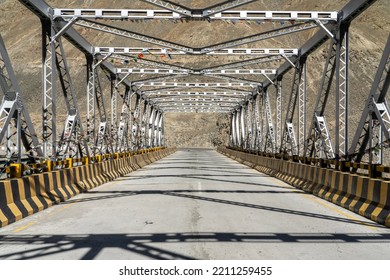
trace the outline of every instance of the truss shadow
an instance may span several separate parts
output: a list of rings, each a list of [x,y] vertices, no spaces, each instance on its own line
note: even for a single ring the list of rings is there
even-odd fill
[[[84,195],[97,195],[99,196],[76,199],[69,200],[61,203],[62,204],[73,204],[83,202],[88,202],[102,200],[119,198],[132,196],[139,195],[160,195],[174,193],[220,193],[243,194],[305,194],[304,192],[299,190],[291,191],[257,191],[235,190],[201,190],[203,191],[195,190],[189,190],[183,189],[181,190],[176,190],[162,191],[154,190],[132,191],[89,191],[84,193]],[[111,194],[109,195],[104,195],[105,194]],[[102,193],[103,195],[98,195]]]
[[[182,198],[199,200],[213,203],[217,203],[260,210],[265,211],[270,211],[290,215],[294,215],[317,219],[325,220],[344,223],[367,226],[381,228],[385,227],[372,221],[362,221],[351,219],[322,214],[314,213],[291,209],[255,204],[246,203],[237,201],[215,198],[190,194],[187,193],[226,193],[226,191],[212,190],[207,191],[191,190],[170,190],[166,191],[152,190],[145,190],[143,191],[103,191],[89,192],[85,194],[103,194],[108,193],[111,195],[104,195],[95,197],[83,198],[64,202],[61,204],[69,204],[102,200],[107,199],[114,199],[128,196],[141,195],[161,195],[172,196]],[[306,194],[302,191],[290,192],[270,191],[242,191],[241,193],[258,194]],[[230,191],[229,189],[228,193],[240,193],[239,191]]]
[[[179,175],[171,174],[166,175],[152,175],[138,176],[130,175],[122,177],[122,179],[118,179],[118,181],[133,181],[146,179],[177,178],[194,179],[201,180],[205,180],[217,182],[229,183],[233,183],[243,185],[262,186],[278,188],[291,189],[291,187],[286,187],[270,184],[264,184],[232,180],[228,180],[212,178],[210,177],[249,177],[244,175],[236,176],[238,175],[227,175],[223,174],[219,175],[201,174],[195,174],[197,175],[189,174],[183,174]],[[262,176],[257,176],[256,174],[255,178],[262,177],[270,177],[266,175]]]
[[[132,253],[141,258],[145,258],[159,260],[167,260],[171,259],[186,260],[196,259],[191,256],[176,252],[173,248],[169,250],[160,248],[159,244],[196,243],[268,243],[358,243],[362,244],[369,243],[390,243],[390,234],[329,233],[268,233],[264,232],[254,233],[230,232],[207,232],[193,233],[186,232],[182,233],[157,233],[135,234],[98,234],[38,235],[6,235],[0,236],[0,245],[14,246],[19,249],[17,252],[0,254],[0,259],[10,259],[27,260],[38,259],[46,257],[58,258],[58,254],[74,251],[82,249],[88,251],[82,254],[77,258],[83,260],[91,260],[96,259],[103,250],[109,248],[114,248],[123,250],[128,253]]]

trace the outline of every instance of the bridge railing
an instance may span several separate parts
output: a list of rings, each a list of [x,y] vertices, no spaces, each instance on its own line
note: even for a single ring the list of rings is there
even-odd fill
[[[19,178],[30,175],[35,174],[39,174],[45,172],[49,172],[57,170],[67,169],[79,166],[84,166],[90,164],[96,163],[123,158],[127,158],[132,157],[136,155],[140,155],[158,151],[165,149],[167,147],[155,147],[135,151],[121,152],[111,154],[107,154],[97,155],[93,157],[71,158],[66,158],[62,160],[53,161],[49,160],[45,160],[39,163],[28,163],[24,162],[16,163],[10,163],[6,160],[3,164],[2,173],[1,179],[6,179]]]
[[[372,178],[389,179],[390,175],[390,167],[380,164],[358,163],[344,160],[340,160],[320,158],[307,157],[299,156],[292,156],[284,154],[277,154],[262,152],[254,150],[251,150],[234,147],[225,147],[232,150],[233,150],[265,157],[280,159],[310,165],[331,169],[344,172],[348,172],[352,174],[356,174],[361,175],[368,176]]]
[[[315,195],[388,227],[390,227],[390,180],[386,180],[382,178],[374,178],[370,177],[366,174],[361,174],[343,171],[329,167],[332,161],[324,161],[322,166],[313,160],[312,163],[301,161],[297,158],[272,156],[238,149],[233,149],[219,146],[218,151],[223,154],[232,158],[261,172],[279,179],[295,187]],[[346,166],[351,165],[349,168],[358,167],[368,167],[366,166],[356,166],[352,163],[345,163]],[[376,171],[388,171],[387,167],[377,167]]]
[[[140,150],[132,154],[128,153],[124,154],[110,155],[102,156],[100,161],[86,163],[85,161],[79,161],[72,166],[68,165],[73,162],[62,161],[53,163],[52,172],[42,172],[38,174],[33,174],[19,178],[12,178],[5,180],[0,180],[0,227],[2,227],[54,205],[63,202],[80,193],[89,191],[91,189],[137,170],[174,152],[175,148],[163,148],[157,149]]]

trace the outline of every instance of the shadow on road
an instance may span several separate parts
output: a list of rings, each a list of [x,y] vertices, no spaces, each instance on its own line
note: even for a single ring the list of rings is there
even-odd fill
[[[83,260],[94,260],[102,250],[109,248],[115,248],[136,254],[141,258],[145,258],[160,260],[176,259],[187,260],[193,259],[192,257],[164,249],[159,247],[159,244],[176,243],[189,243],[193,242],[212,243],[216,242],[229,243],[313,243],[386,243],[390,242],[390,234],[360,234],[350,233],[346,234],[322,233],[311,234],[305,233],[251,233],[229,232],[204,232],[200,233],[161,233],[139,234],[97,234],[75,235],[8,235],[0,236],[0,245],[12,245],[22,247],[29,245],[29,249],[21,249],[17,252],[0,255],[0,259],[16,259],[25,260],[38,259],[50,256],[54,258],[57,254],[83,249],[88,251],[79,258]]]

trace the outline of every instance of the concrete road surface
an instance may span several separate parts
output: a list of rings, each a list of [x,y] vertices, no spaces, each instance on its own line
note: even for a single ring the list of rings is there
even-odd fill
[[[70,200],[8,226],[0,229],[0,259],[196,259],[390,259],[390,230],[344,209],[296,189],[280,181],[251,169],[219,154],[212,150],[188,149],[182,150],[141,170],[77,196]]]

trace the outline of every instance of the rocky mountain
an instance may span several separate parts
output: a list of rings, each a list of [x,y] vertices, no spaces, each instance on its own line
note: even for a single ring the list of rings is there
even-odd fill
[[[38,129],[41,122],[41,81],[42,77],[41,44],[41,28],[39,19],[16,0],[0,0],[0,33],[3,37],[10,55],[22,89],[25,100]],[[390,0],[379,0],[353,22],[350,29],[350,96],[351,136],[362,111],[363,102],[368,94],[385,42],[390,31]],[[119,25],[130,30],[193,47],[202,47],[258,33],[268,29],[272,23],[260,24],[247,22],[241,23],[223,21],[212,23],[206,22],[183,22],[161,21],[118,22],[110,21],[111,25]],[[177,113],[168,113],[165,124],[167,144],[182,147],[211,147],[228,143],[229,117],[223,114]],[[259,10],[338,11],[348,2],[347,0],[335,1],[326,0],[320,1],[296,0],[264,1],[260,0],[237,9]],[[86,98],[86,82],[85,59],[82,53],[66,42],[65,47],[80,105],[84,109]],[[89,8],[156,8],[151,5],[138,0],[113,0],[109,2],[101,0],[71,1],[47,0],[48,4],[54,7]],[[327,44],[315,52],[308,60],[308,101],[313,101],[316,95],[326,55]],[[220,64],[242,61],[247,57],[211,57],[205,59],[197,57],[178,57],[164,62],[192,68],[211,67]],[[87,32],[84,28],[75,27],[95,46],[143,46],[146,44],[113,35],[103,36],[96,32]],[[315,31],[311,30],[294,35],[272,39],[251,44],[250,47],[300,47]],[[184,0],[174,2],[193,8],[203,8],[222,1]],[[289,79],[291,75],[287,75],[285,85],[285,97],[289,91]],[[313,102],[308,104],[308,117],[312,114]],[[328,111],[329,119],[334,119],[334,112]],[[58,106],[60,115],[63,116],[63,106]],[[262,81],[264,77],[248,77]],[[271,63],[264,66],[264,68],[275,66]],[[147,77],[134,76],[134,80]],[[330,122],[331,131],[334,125]]]

